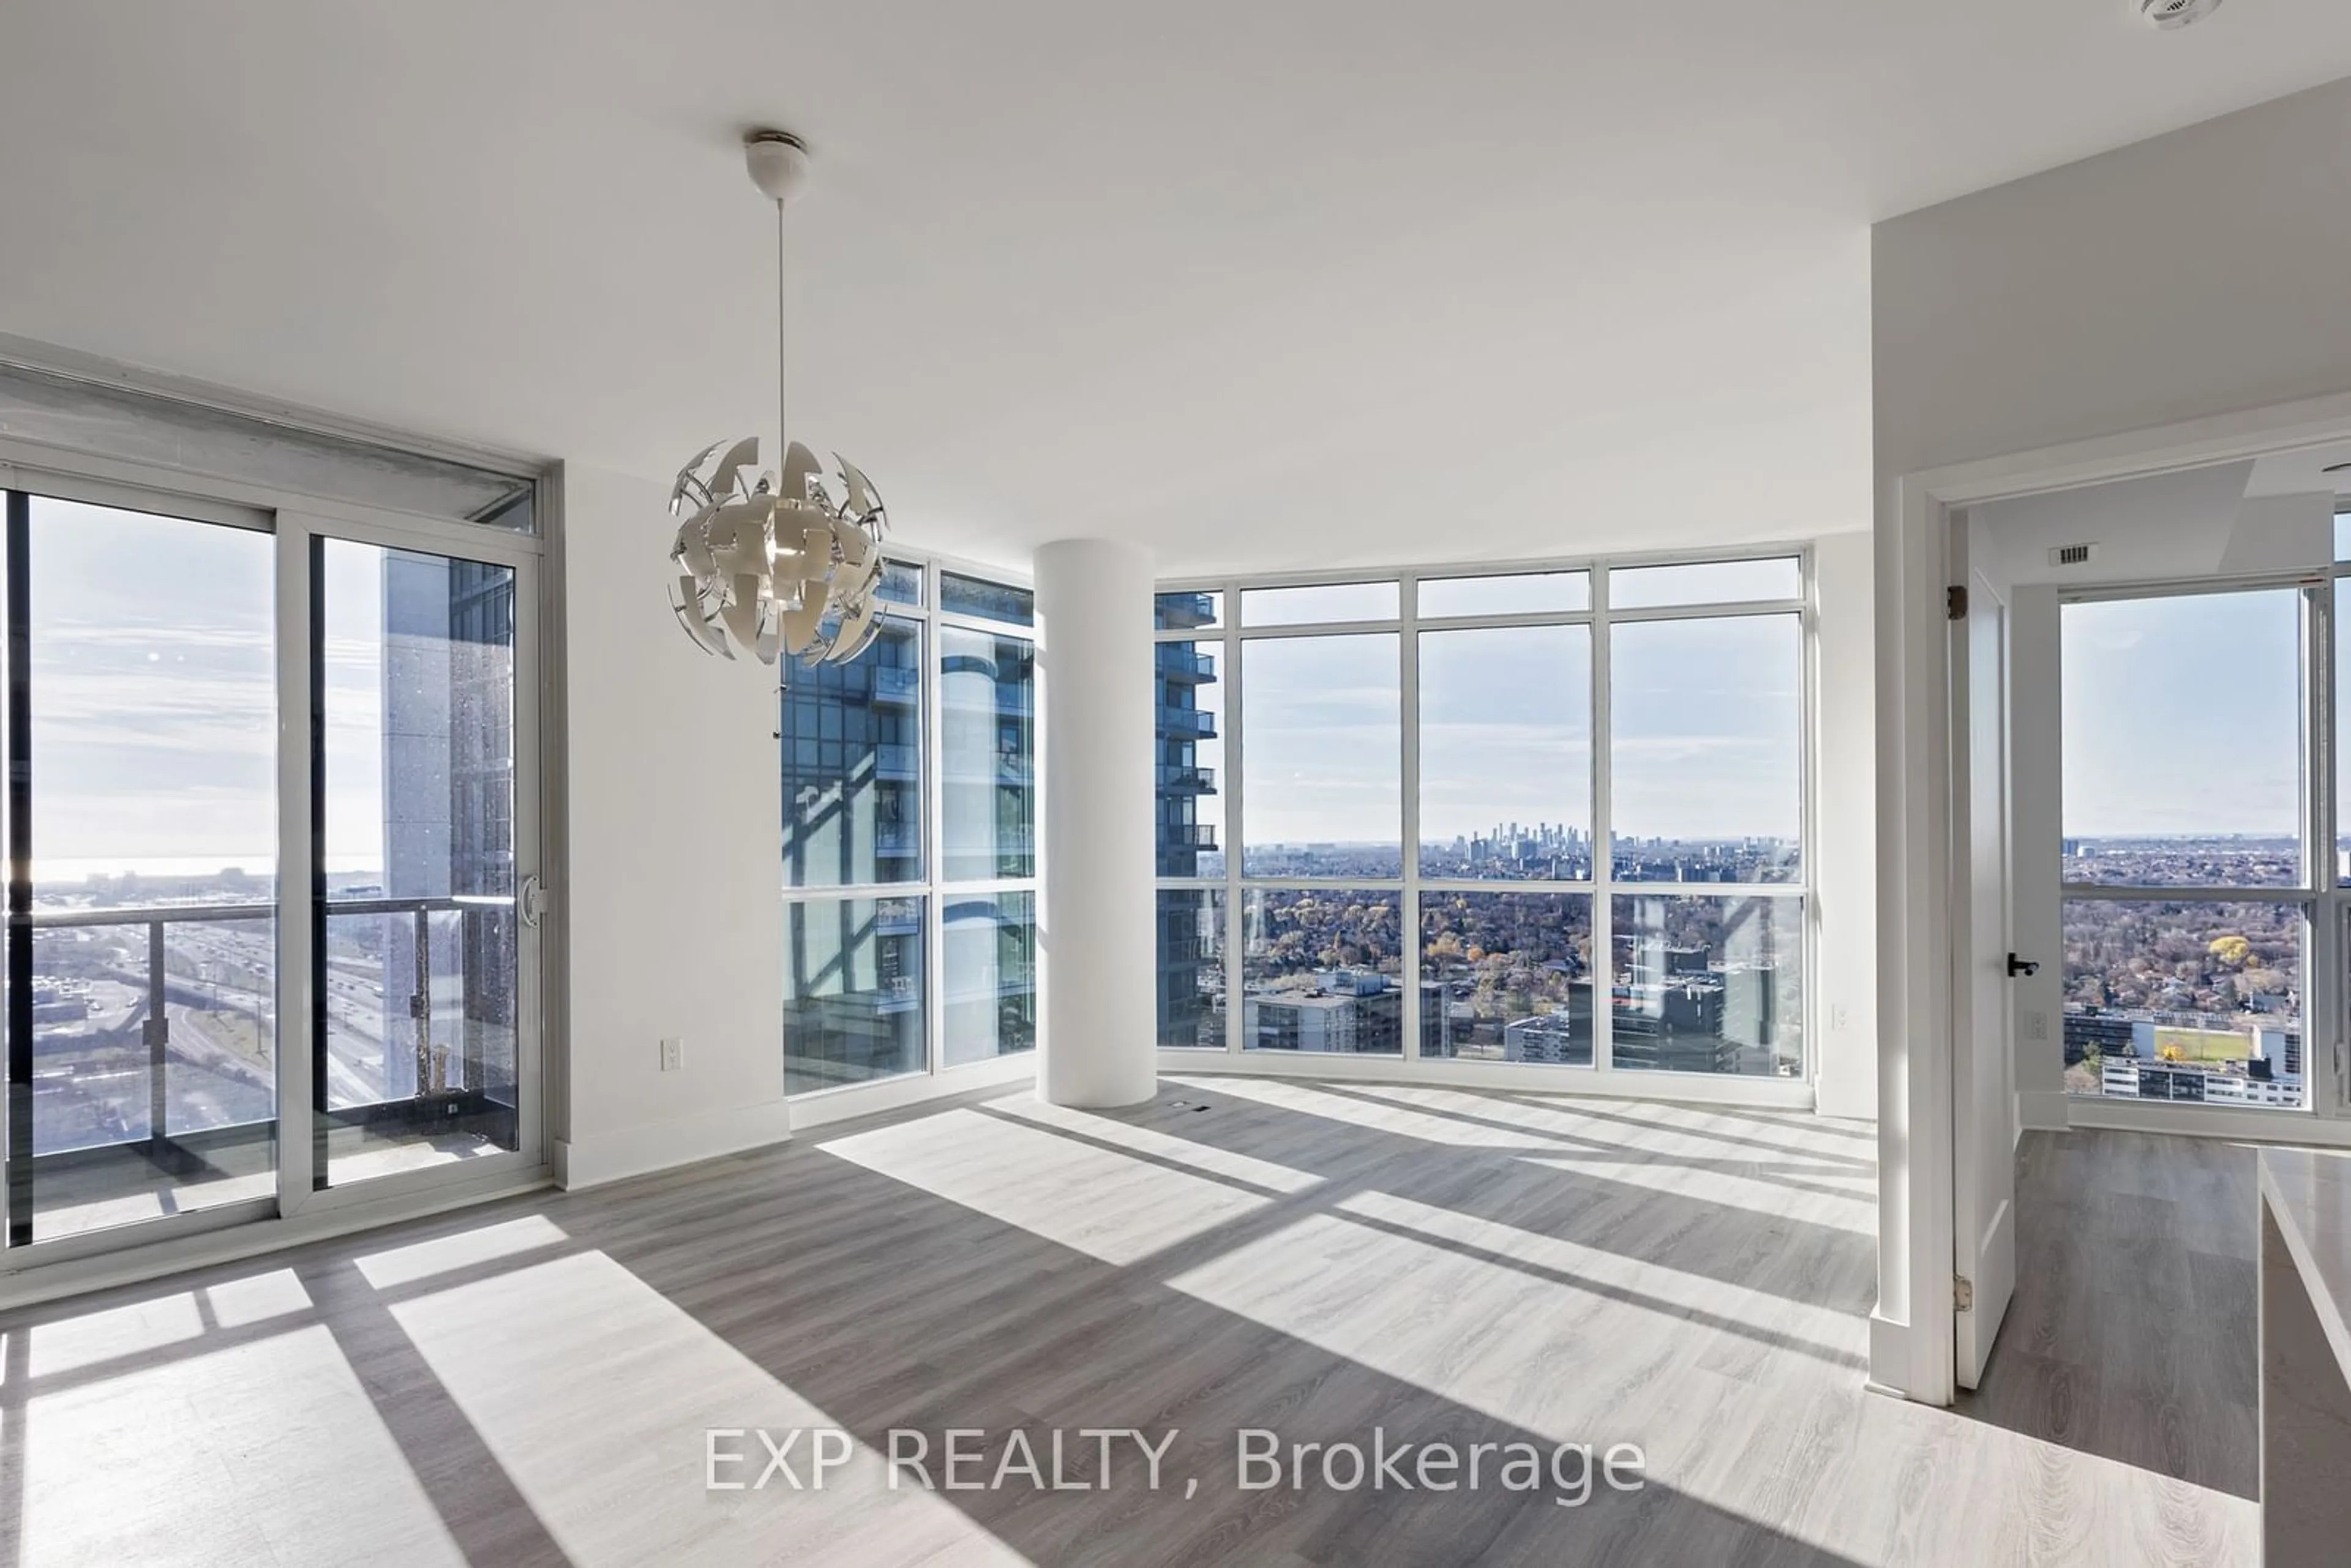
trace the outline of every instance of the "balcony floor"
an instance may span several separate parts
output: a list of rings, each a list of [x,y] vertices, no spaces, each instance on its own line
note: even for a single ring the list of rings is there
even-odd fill
[[[1874,1130],[1806,1116],[1504,1092],[1187,1075],[1133,1113],[1070,1113],[998,1089],[816,1133],[790,1145],[578,1194],[538,1196],[0,1321],[0,1553],[26,1562],[985,1563],[1354,1564],[1395,1563],[2223,1563],[2254,1560],[2256,1508],[2229,1487],[1862,1389],[1876,1256]],[[1239,1427],[1296,1442],[1416,1443],[1642,1444],[1646,1487],[1562,1508],[1558,1485],[1472,1490],[1332,1490],[1310,1456],[1302,1491],[1236,1488]],[[705,1491],[707,1428],[846,1427],[857,1448],[822,1490]],[[893,1427],[920,1430],[935,1462],[948,1427],[987,1429],[977,1490],[891,1490],[881,1460]],[[1051,1480],[1049,1427],[1066,1430],[1065,1491],[987,1484],[1018,1427]],[[1177,1428],[1155,1491],[1130,1439],[1102,1470],[1079,1427]],[[720,1442],[755,1457],[719,1474],[749,1482],[767,1457],[749,1435]],[[125,1434],[137,1435],[137,1484],[123,1484]]]

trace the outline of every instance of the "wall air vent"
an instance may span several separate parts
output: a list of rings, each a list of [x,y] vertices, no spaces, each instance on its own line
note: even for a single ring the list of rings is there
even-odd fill
[[[2051,567],[2063,568],[2081,566],[2088,563],[2094,559],[2097,547],[2095,543],[2082,543],[2057,547],[2048,551]]]

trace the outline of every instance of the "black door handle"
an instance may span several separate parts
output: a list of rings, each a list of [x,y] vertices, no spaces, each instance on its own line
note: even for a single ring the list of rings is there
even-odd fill
[[[2037,974],[2040,966],[2038,962],[2021,959],[2014,952],[2007,954],[2006,969],[2008,977],[2011,978],[2021,976],[2030,977]]]

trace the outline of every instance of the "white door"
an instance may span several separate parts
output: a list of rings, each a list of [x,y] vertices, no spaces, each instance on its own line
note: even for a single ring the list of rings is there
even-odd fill
[[[1967,612],[1953,630],[1954,880],[1965,907],[1959,921],[1954,982],[1955,1321],[1957,1381],[1961,1387],[1977,1387],[2012,1291],[2015,1272],[2013,1092],[2008,968],[2010,952],[2007,604],[1980,570],[1967,570],[1952,580],[1968,584]],[[1954,529],[1960,565],[1966,565],[1966,529]]]

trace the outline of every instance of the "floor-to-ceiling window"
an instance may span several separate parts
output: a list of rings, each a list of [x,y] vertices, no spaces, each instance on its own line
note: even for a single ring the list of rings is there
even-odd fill
[[[1166,585],[1156,600],[1155,677],[1160,1041],[1165,1046],[1799,1080],[1806,1072],[1808,587],[1803,556],[1783,552],[1711,560],[1618,561]]]
[[[5,599],[6,956],[5,1267],[17,1267],[535,1164],[538,1156],[535,910],[527,900],[536,853],[537,480],[18,364],[0,364]]]
[[[2311,1105],[2304,986],[2317,889],[2330,875],[2308,824],[2316,794],[2308,649],[2316,646],[2318,588],[2287,584],[2210,591],[2080,595],[2062,606],[2064,1051],[2065,1087],[2075,1095],[2292,1109]]]
[[[780,732],[784,817],[785,974],[784,1070],[787,1092],[799,1094],[930,1072],[1033,1050],[1037,1030],[1036,898],[1038,866],[1034,606],[1027,587],[911,559],[892,561],[883,592],[889,608],[879,637],[853,661],[785,669]]]

